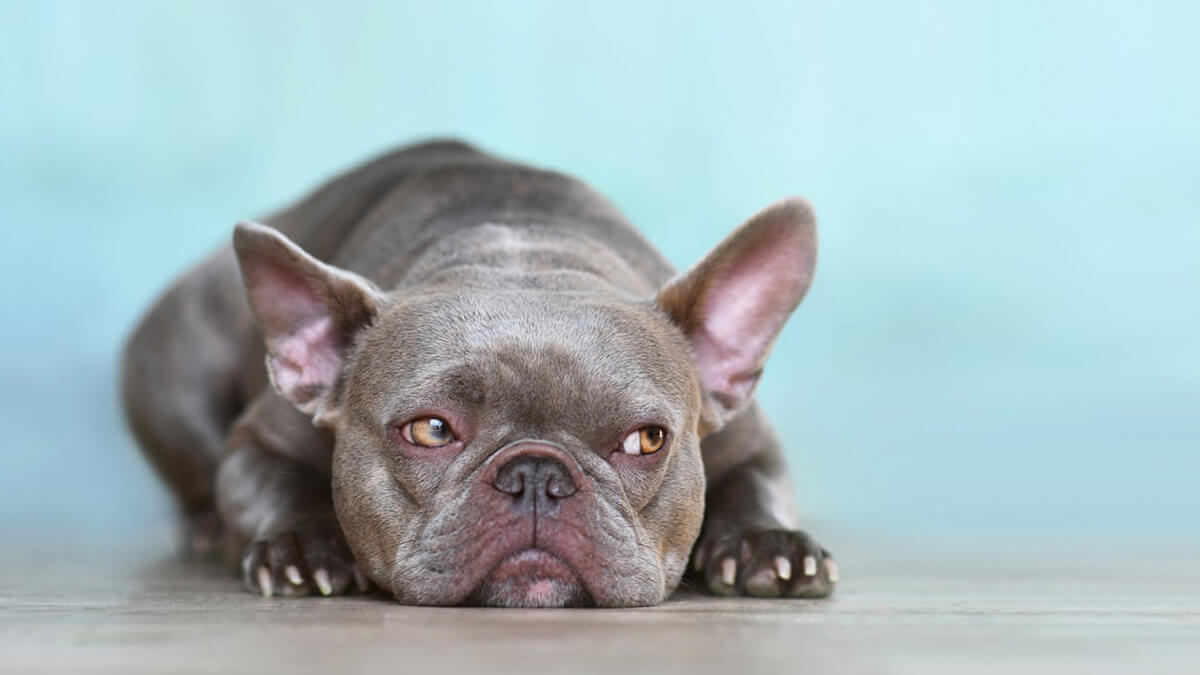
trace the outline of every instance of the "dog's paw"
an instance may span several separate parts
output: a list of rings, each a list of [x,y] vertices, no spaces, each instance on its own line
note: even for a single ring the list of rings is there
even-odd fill
[[[319,593],[324,596],[347,594],[355,591],[366,592],[370,587],[369,581],[357,566],[336,522],[311,521],[298,524],[249,544],[242,560],[243,581],[250,591],[269,598],[276,594],[284,596],[301,596]]]
[[[693,571],[708,590],[717,595],[744,595],[760,597],[820,598],[830,596],[839,580],[838,568],[830,554],[803,532],[780,529],[756,529],[702,538],[693,555]]]

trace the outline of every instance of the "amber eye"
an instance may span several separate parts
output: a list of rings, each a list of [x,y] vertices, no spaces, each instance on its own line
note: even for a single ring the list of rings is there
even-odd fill
[[[448,423],[443,419],[436,417],[426,417],[409,422],[402,427],[401,432],[405,440],[411,444],[426,447],[438,447],[447,445],[456,439]]]
[[[655,453],[665,445],[666,432],[662,427],[654,426],[647,426],[633,432],[626,436],[622,443],[623,452],[633,455],[645,455]]]

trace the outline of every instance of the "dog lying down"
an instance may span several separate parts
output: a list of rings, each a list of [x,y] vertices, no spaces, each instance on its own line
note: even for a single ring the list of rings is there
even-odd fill
[[[689,575],[713,594],[765,597],[823,597],[839,581],[834,559],[794,523],[781,448],[751,398],[774,339],[811,284],[816,256],[815,218],[803,199],[786,199],[756,214],[686,272],[679,275],[607,201],[576,179],[497,158],[457,142],[434,142],[400,149],[343,174],[264,224],[238,224],[231,242],[177,281],[146,315],[125,348],[122,393],[129,422],[146,455],[180,500],[193,553],[222,551],[239,562],[245,586],[266,596],[333,595],[378,588],[411,605],[642,606],[661,602]]]

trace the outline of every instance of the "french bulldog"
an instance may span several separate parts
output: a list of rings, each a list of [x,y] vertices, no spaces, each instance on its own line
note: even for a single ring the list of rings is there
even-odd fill
[[[796,526],[781,447],[751,398],[774,340],[811,285],[816,257],[816,221],[806,201],[782,200],[752,217],[681,275],[608,202],[579,180],[491,156],[462,143],[444,141],[405,147],[338,176],[292,207],[264,221],[236,225],[230,247],[222,248],[172,285],[138,325],[123,351],[122,390],[127,419],[144,453],[180,501],[189,548],[198,555],[224,549],[251,591],[267,596],[335,595],[378,588],[405,604],[525,607],[654,605],[668,597],[684,578],[714,594],[806,598],[829,596],[839,578],[830,554]]]

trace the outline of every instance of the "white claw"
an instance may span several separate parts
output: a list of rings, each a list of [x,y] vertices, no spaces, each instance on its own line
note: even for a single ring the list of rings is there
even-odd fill
[[[256,575],[262,596],[269,599],[273,594],[273,585],[270,571],[267,567],[263,566],[258,568]]]
[[[839,582],[839,571],[836,563],[833,559],[825,558],[824,563],[826,570],[826,574],[830,582],[835,583]]]
[[[728,586],[734,585],[736,579],[737,563],[733,558],[725,558],[722,562],[722,574],[721,578],[723,583]]]
[[[313,578],[316,585],[323,596],[329,596],[332,592],[332,585],[327,571],[323,569],[318,569],[313,572]]]
[[[779,579],[785,581],[789,580],[792,575],[792,571],[791,564],[788,558],[784,556],[777,556],[774,561],[774,565],[776,573]]]
[[[814,556],[806,556],[803,560],[803,571],[805,576],[815,576],[817,569],[817,562]]]
[[[293,565],[288,565],[285,569],[285,575],[290,583],[296,586],[300,586],[303,582],[303,578],[297,567]]]

